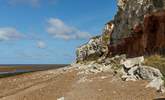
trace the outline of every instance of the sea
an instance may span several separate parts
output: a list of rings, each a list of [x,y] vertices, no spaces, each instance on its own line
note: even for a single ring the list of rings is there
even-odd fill
[[[56,69],[64,67],[69,66],[69,64],[1,64],[0,67],[0,75],[9,74],[16,74],[23,73],[32,72],[41,71],[53,69]]]

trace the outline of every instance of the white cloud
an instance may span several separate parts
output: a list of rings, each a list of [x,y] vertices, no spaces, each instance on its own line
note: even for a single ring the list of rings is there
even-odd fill
[[[0,40],[2,41],[9,40],[13,40],[18,39],[22,37],[21,33],[16,30],[15,28],[9,27],[3,27],[5,28],[0,28]]]
[[[76,39],[87,39],[91,37],[91,35],[87,32],[83,32],[72,26],[70,26],[66,24],[61,20],[56,18],[50,18],[48,21],[48,23],[47,32],[53,36],[53,37],[67,40]]]
[[[47,47],[46,46],[46,45],[44,41],[38,41],[37,43],[37,47],[42,49]]]

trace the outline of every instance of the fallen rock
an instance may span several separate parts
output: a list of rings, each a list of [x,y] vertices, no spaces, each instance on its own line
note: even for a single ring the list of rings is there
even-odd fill
[[[121,77],[123,81],[136,81],[139,80],[135,77],[137,76],[132,75],[124,75]]]
[[[129,71],[128,69],[128,75],[132,75],[130,76],[135,75],[136,75],[137,71],[137,68],[138,70],[139,66],[134,66],[136,67],[132,67]]]
[[[163,76],[160,71],[160,70],[157,69],[152,67],[146,66],[141,66],[137,69],[137,73],[136,74],[140,75],[138,76],[145,80],[154,80],[156,78],[162,78]]]
[[[63,97],[61,97],[56,100],[65,100],[65,98]]]
[[[160,71],[160,70],[157,69],[152,67],[146,66],[136,66],[134,67],[133,67],[128,70],[124,70],[124,67],[121,71],[122,75],[123,74],[122,78],[124,78],[124,80],[128,80],[126,79],[132,77],[134,78],[138,80],[138,79],[149,80],[150,80],[150,81],[155,79],[156,78],[162,78],[163,76]]]
[[[78,83],[91,82],[93,81],[91,80],[86,77],[80,77],[80,79],[76,82]]]
[[[96,63],[88,64],[90,63],[86,64],[79,64],[79,67],[77,64],[78,68],[79,70],[80,68],[80,72],[77,74],[89,74],[94,73],[107,72],[111,72],[112,71],[111,67],[113,66],[109,65],[105,65]]]
[[[159,92],[165,92],[164,87],[164,81],[162,79],[163,75],[161,74],[160,70],[157,69],[152,67],[146,66],[144,66],[140,65],[142,66],[137,66],[131,67],[127,70],[124,70],[124,67],[121,71],[123,74],[121,78],[123,79],[121,80],[128,81],[134,81],[142,79],[143,80],[147,80],[152,81],[145,87],[150,87],[154,88]]]
[[[122,59],[121,64],[125,66],[124,67],[128,69],[135,66],[136,65],[141,65],[144,61],[144,57],[143,56],[139,57],[127,59],[124,61]]]
[[[147,89],[149,87],[154,88],[159,92],[163,92],[164,94],[165,90],[164,85],[164,81],[160,78],[156,78],[152,80],[146,87]]]

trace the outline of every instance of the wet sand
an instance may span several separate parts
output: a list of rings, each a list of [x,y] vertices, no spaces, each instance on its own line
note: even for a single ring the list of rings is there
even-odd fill
[[[30,72],[40,71],[52,69],[54,69],[61,68],[69,65],[65,64],[47,64],[43,65],[35,64],[27,65],[29,64],[25,65],[27,64],[23,65],[0,65],[0,77],[7,76],[9,75],[10,76],[21,73],[25,73]]]

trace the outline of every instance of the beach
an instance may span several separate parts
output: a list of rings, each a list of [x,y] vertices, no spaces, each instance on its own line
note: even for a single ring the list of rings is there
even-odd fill
[[[149,100],[161,100],[160,98],[161,98],[165,97],[165,95],[157,92],[156,93],[155,89],[149,88],[145,88],[149,81],[141,80],[134,82],[131,81],[127,82],[122,81],[118,76],[113,76],[113,74],[111,73],[104,73],[90,74],[88,75],[84,74],[80,74],[80,73],[79,69],[75,68],[67,67],[66,68],[54,69],[36,72],[28,73],[11,77],[5,78],[1,78],[0,81],[0,100],[64,100],[119,100],[123,99],[121,100],[136,100]]]

